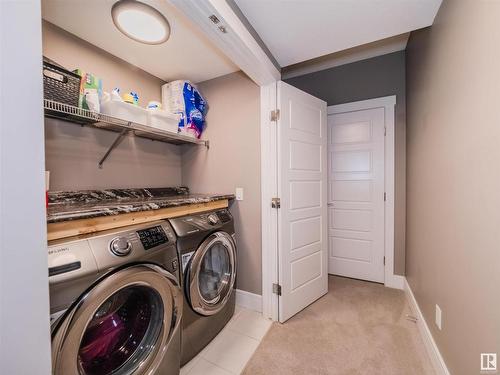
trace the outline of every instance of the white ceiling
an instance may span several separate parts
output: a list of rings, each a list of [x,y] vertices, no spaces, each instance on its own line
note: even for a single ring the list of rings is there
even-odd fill
[[[438,10],[442,0],[234,0],[282,67],[297,63],[404,33],[431,25]]]
[[[116,0],[42,0],[42,15],[44,19],[134,65],[166,81],[178,79],[188,79],[194,82],[200,82],[240,70],[202,34],[179,12],[164,0],[141,0],[151,5],[164,14],[171,26],[171,35],[168,41],[160,45],[148,45],[139,43],[125,36],[114,26],[111,16],[111,8]]]

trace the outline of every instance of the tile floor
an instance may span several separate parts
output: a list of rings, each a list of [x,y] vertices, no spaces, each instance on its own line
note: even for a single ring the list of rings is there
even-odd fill
[[[261,313],[249,310],[236,306],[235,314],[231,320],[216,338],[201,352],[181,369],[180,375],[236,375],[241,373],[245,366],[252,356],[273,322],[262,317]]]

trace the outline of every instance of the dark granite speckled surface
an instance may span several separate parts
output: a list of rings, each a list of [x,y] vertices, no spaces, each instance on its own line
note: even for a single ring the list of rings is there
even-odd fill
[[[167,187],[165,188],[111,189],[105,190],[59,191],[49,192],[49,202],[47,212],[47,223],[53,223],[74,220],[94,218],[104,216],[110,216],[134,212],[146,211],[191,204],[204,203],[226,199],[235,199],[233,194],[190,194],[188,187]]]

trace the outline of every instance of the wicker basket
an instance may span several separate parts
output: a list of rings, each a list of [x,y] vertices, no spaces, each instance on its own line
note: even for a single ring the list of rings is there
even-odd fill
[[[77,74],[67,70],[44,57],[43,64],[44,98],[58,102],[78,107],[80,90],[81,77]]]

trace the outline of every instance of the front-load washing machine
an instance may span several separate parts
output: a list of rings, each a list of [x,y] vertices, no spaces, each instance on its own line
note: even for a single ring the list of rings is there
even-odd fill
[[[150,223],[105,231],[95,234],[48,242],[52,346],[52,373],[58,375],[140,375],[144,374],[178,375],[180,370],[182,294],[178,277],[178,259],[175,234],[167,221],[159,221]]]
[[[177,236],[177,245],[181,267],[181,281],[184,293],[184,304],[182,330],[182,348],[181,365],[185,364],[204,348],[222,329],[233,316],[235,308],[236,250],[234,224],[232,216],[227,209],[185,216],[169,220]]]

